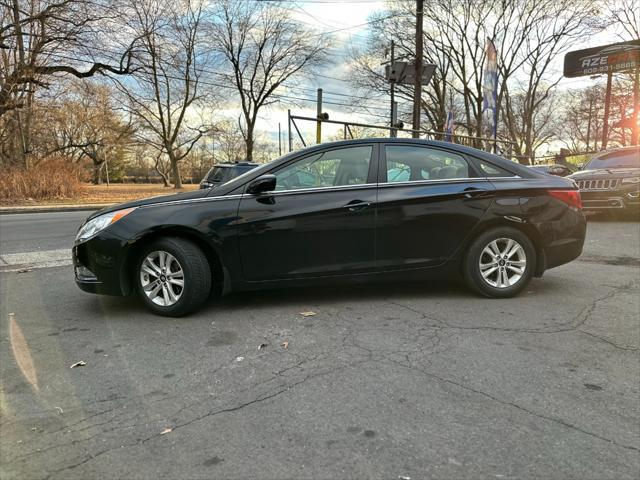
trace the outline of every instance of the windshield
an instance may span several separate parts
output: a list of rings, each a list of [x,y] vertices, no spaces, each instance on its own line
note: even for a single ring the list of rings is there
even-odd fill
[[[207,177],[209,182],[216,183],[225,183],[233,178],[239,174],[240,169],[233,167],[219,167],[213,167]]]
[[[640,168],[640,149],[630,149],[626,150],[621,150],[608,153],[599,156],[593,159],[585,166],[585,170],[587,170],[633,167]]]

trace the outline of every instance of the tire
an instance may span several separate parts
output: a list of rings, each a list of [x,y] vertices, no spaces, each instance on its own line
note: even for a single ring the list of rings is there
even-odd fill
[[[141,252],[135,265],[134,280],[138,295],[149,309],[154,313],[162,316],[177,317],[183,316],[195,310],[203,304],[209,296],[212,282],[210,266],[204,253],[192,242],[180,238],[166,237],[155,241],[144,248]]]
[[[537,260],[535,247],[529,238],[522,231],[508,227],[499,227],[487,231],[481,234],[472,242],[467,251],[463,265],[463,277],[470,288],[484,296],[492,298],[507,298],[515,296],[525,288],[530,281],[534,273]],[[496,270],[492,270],[495,266]]]

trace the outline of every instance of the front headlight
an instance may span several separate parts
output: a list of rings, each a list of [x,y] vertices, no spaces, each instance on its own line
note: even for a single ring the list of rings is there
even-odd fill
[[[622,181],[623,184],[636,184],[640,183],[640,177],[626,177],[628,178],[623,178]]]
[[[76,237],[76,241],[83,241],[92,237],[110,225],[116,222],[133,211],[136,207],[133,207],[104,214],[94,218],[85,223],[79,230]]]

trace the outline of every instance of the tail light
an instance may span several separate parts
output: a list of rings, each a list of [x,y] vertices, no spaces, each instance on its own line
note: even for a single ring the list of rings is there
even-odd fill
[[[548,190],[549,195],[565,203],[571,207],[578,209],[582,209],[582,202],[580,192],[579,190]]]

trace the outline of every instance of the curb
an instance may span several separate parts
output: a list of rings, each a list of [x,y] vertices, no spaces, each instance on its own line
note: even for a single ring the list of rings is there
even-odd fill
[[[0,214],[12,214],[35,213],[67,212],[74,211],[93,211],[114,205],[115,204],[87,204],[85,205],[42,205],[26,206],[4,207],[0,207]]]

